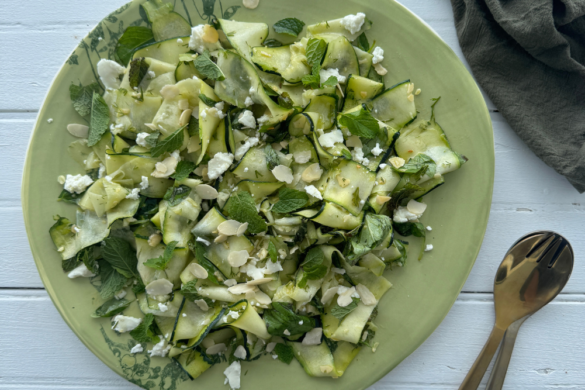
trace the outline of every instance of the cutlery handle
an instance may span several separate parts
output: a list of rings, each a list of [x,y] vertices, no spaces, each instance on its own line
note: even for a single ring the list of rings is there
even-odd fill
[[[513,350],[518,332],[521,326],[528,317],[527,316],[513,323],[506,331],[500,350],[498,354],[485,390],[500,390],[502,389]]]
[[[496,323],[485,345],[458,390],[476,390],[480,383],[505,333],[506,329],[499,328]]]

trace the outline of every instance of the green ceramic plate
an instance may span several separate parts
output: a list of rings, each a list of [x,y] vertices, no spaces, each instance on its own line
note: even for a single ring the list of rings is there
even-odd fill
[[[410,354],[434,331],[451,308],[473,265],[481,245],[488,219],[492,193],[494,169],[493,135],[488,111],[478,87],[461,62],[445,43],[414,15],[398,3],[387,0],[351,1],[325,0],[261,0],[258,8],[252,11],[241,7],[241,0],[178,0],[175,9],[188,18],[194,26],[215,16],[247,21],[262,21],[271,24],[282,18],[294,16],[310,24],[362,11],[375,23],[368,35],[386,51],[387,86],[409,78],[423,91],[416,101],[422,117],[429,117],[431,98],[442,96],[435,114],[456,149],[471,160],[460,170],[445,177],[448,183],[424,199],[430,205],[423,222],[434,227],[427,240],[435,246],[419,263],[416,259],[418,248],[413,248],[406,267],[386,273],[394,286],[380,303],[376,341],[381,342],[377,352],[363,349],[340,380],[309,378],[295,360],[289,366],[269,358],[245,364],[242,389],[273,388],[277,377],[280,390],[304,388],[337,389],[364,389],[381,378]],[[65,321],[91,351],[116,372],[139,386],[150,389],[187,389],[193,386],[168,359],[158,358],[149,359],[145,354],[131,355],[128,350],[134,344],[128,336],[119,336],[111,332],[108,319],[96,320],[89,316],[101,302],[94,288],[84,279],[69,280],[61,270],[59,258],[47,231],[53,223],[53,214],[74,217],[74,207],[55,201],[61,189],[56,179],[59,174],[81,173],[81,168],[67,156],[66,147],[73,139],[66,130],[66,124],[83,121],[72,108],[68,90],[70,83],[89,83],[95,81],[95,65],[101,57],[112,58],[116,41],[128,25],[147,25],[140,13],[139,1],[135,1],[110,14],[81,42],[56,77],[41,110],[30,142],[23,176],[22,195],[25,222],[33,255],[46,288]],[[223,388],[225,363],[212,368],[196,381],[197,387],[209,390]]]

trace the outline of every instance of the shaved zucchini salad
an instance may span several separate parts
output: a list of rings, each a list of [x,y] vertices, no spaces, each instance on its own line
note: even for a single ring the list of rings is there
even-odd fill
[[[339,378],[364,346],[375,352],[377,305],[392,286],[383,274],[407,263],[407,236],[424,241],[426,228],[419,220],[427,207],[421,197],[444,183],[444,175],[459,168],[467,159],[454,151],[435,118],[418,118],[416,99],[420,92],[409,79],[386,88],[383,49],[370,43],[366,35],[372,24],[362,13],[307,26],[296,18],[283,19],[272,26],[274,39],[267,24],[220,19],[193,27],[161,0],[151,0],[143,5],[152,27],[129,27],[118,42],[115,61],[103,59],[97,65],[100,83],[70,86],[74,108],[90,125],[70,124],[67,130],[78,139],[69,145],[69,154],[85,168],[85,174],[59,176],[63,189],[58,200],[77,205],[75,221],[58,215],[49,232],[70,278],[85,277],[96,288],[103,303],[95,310],[94,317],[110,318],[113,331],[128,334],[137,341],[130,353],[171,358],[194,380],[213,365],[225,363],[225,380],[233,390],[240,387],[241,366],[266,354],[287,364],[296,359],[309,376]]]

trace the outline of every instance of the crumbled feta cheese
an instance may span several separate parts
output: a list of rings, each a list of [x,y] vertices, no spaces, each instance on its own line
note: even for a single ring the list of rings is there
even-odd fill
[[[156,73],[154,71],[150,70],[147,73],[147,75],[151,80],[155,78],[156,77]]]
[[[244,105],[245,103],[246,107],[248,107],[252,106],[254,103],[254,101],[250,98],[252,97],[247,97],[245,100]]]
[[[142,319],[129,316],[125,316],[120,314],[113,318],[114,324],[111,328],[118,332],[123,333],[131,331],[137,327],[142,321]]]
[[[244,128],[255,129],[256,127],[256,121],[254,117],[252,112],[249,110],[244,110],[238,117],[238,122],[244,126]]]
[[[181,159],[178,151],[174,151],[170,156],[166,158],[161,162],[157,162],[155,165],[155,170],[151,174],[152,177],[159,178],[167,178],[174,173],[178,164]]]
[[[384,51],[381,47],[377,46],[373,51],[372,53],[373,55],[372,63],[375,64],[381,63],[384,59]]]
[[[130,351],[130,353],[134,354],[143,352],[144,350],[141,344],[136,344]]]
[[[235,154],[235,158],[236,160],[240,160],[246,153],[252,147],[258,144],[260,140],[256,137],[249,137],[245,142],[245,143],[238,147]]]
[[[101,81],[107,89],[118,89],[120,86],[120,81],[119,76],[125,73],[126,68],[120,65],[116,62],[111,60],[105,59],[101,59],[97,64],[97,71]]]
[[[241,365],[239,361],[235,361],[224,371],[224,375],[225,375],[231,389],[234,390],[240,388]]]
[[[428,231],[432,231],[432,227],[431,226],[427,226],[426,229]]]
[[[284,335],[289,336],[291,335],[290,331],[287,329],[286,328],[283,332]]]
[[[321,194],[317,188],[313,185],[309,185],[311,186],[305,186],[304,190],[305,188],[306,193],[320,200],[322,200],[323,199]]]
[[[305,336],[302,342],[303,345],[317,345],[321,344],[321,340],[323,332],[322,333],[322,328],[318,327],[313,329],[305,334]]]
[[[49,118],[48,120],[47,118],[47,121],[49,124],[53,123],[54,119],[53,121],[53,118]]]
[[[383,169],[388,165],[384,163],[380,164],[379,167],[381,169]]]
[[[292,183],[294,176],[293,178],[292,170],[288,167],[284,165],[277,165],[272,171],[273,174],[278,181],[283,182],[287,182],[285,183],[290,184]]]
[[[338,268],[334,267],[331,268],[331,269],[334,273],[342,275],[346,273],[345,269]]]
[[[352,155],[353,160],[359,163],[366,164],[366,158],[364,158],[364,153],[362,148],[360,147],[355,147],[351,153]]]
[[[165,312],[169,310],[168,305],[167,305],[163,303],[158,303],[158,307],[161,312]]]
[[[377,157],[378,156],[385,151],[383,150],[385,149],[380,148],[379,143],[376,143],[376,145],[371,151],[372,154]]]
[[[135,188],[130,191],[130,192],[126,197],[126,199],[137,200],[138,200],[140,196],[139,194],[140,190],[139,188]]]
[[[257,122],[259,127],[261,127],[267,122],[271,119],[270,118],[269,116],[265,114],[259,118],[258,118]]]
[[[98,173],[98,178],[103,178],[105,176],[106,170],[106,169],[104,165],[100,163]]]
[[[343,84],[347,80],[346,76],[340,75],[338,70],[339,69],[336,68],[332,69],[322,69],[319,71],[320,81],[321,83],[325,83],[331,76],[333,76],[337,78],[338,83]]]
[[[283,270],[281,263],[277,261],[278,262],[267,261],[266,264],[264,271],[265,274],[273,274],[275,273]]]
[[[121,290],[117,292],[114,296],[117,300],[119,300],[123,298],[127,295],[127,293],[126,289],[121,289]]]
[[[427,244],[424,251],[427,252],[433,250],[433,245],[431,244]]]
[[[357,292],[355,287],[348,288],[344,286],[339,286],[338,289],[337,294],[338,292],[338,297],[337,302],[340,307],[345,307],[352,303],[353,302],[352,298],[358,298],[360,297],[358,293]]]
[[[90,271],[86,266],[85,264],[81,264],[81,265],[77,267],[68,273],[68,277],[72,279],[79,277],[93,277],[96,275]]]
[[[140,187],[142,190],[146,190],[149,186],[149,181],[148,177],[144,176],[142,176],[141,180]]]
[[[67,175],[64,187],[65,190],[71,193],[82,194],[93,182],[90,176],[86,175]]]
[[[213,43],[206,42],[203,37],[205,36],[205,25],[201,24],[196,26],[192,28],[192,32],[189,43],[189,48],[201,54],[206,50],[212,51],[222,49],[221,44],[217,41]]]
[[[401,223],[403,223],[417,220],[419,216],[410,212],[406,207],[400,206],[395,210],[393,218],[394,222]]]
[[[360,12],[355,15],[348,15],[341,19],[341,23],[343,27],[353,35],[359,31],[363,25],[365,21],[365,14]]]
[[[210,180],[215,180],[221,175],[229,169],[234,160],[234,155],[230,153],[225,153],[219,152],[221,153],[216,153],[214,157],[209,161],[208,166],[208,172],[207,174]]]
[[[330,148],[332,147],[337,143],[343,143],[344,141],[343,133],[338,129],[334,129],[328,133],[321,135],[318,140],[322,147]]]
[[[148,147],[148,145],[146,141],[146,137],[147,137],[151,134],[144,132],[140,132],[142,133],[138,133],[136,139],[136,143],[140,146],[144,147]]]
[[[416,214],[419,218],[423,214],[427,207],[427,205],[425,204],[412,199],[408,203],[406,207],[407,207],[408,211],[414,214]]]
[[[154,345],[152,350],[149,350],[150,357],[160,356],[161,357],[165,357],[171,349],[171,345],[167,345],[167,341],[163,338],[160,342]]]
[[[302,151],[298,151],[294,153],[294,159],[296,163],[303,164],[308,163],[311,158],[312,154],[310,150],[306,150]]]
[[[177,43],[181,44],[185,42],[180,38],[178,38],[177,41]]]

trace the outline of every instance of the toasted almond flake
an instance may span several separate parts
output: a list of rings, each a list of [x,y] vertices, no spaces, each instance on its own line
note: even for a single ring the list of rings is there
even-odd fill
[[[348,288],[344,287],[345,291],[339,294],[337,301],[338,305],[341,307],[345,307],[352,303],[353,302],[352,297],[352,296],[356,291],[355,287]],[[338,288],[341,290],[342,286]]]
[[[420,88],[416,90],[414,94],[415,95],[417,96],[420,95],[421,91],[422,92]]]
[[[323,169],[320,167],[319,163],[315,163],[313,164],[312,164],[304,170],[301,176],[301,178],[304,182],[308,183],[319,180],[321,177],[323,173]]]
[[[417,201],[413,199],[408,202],[407,206],[407,210],[410,212],[419,216],[423,214],[427,207],[427,205],[423,203]]]
[[[182,99],[178,101],[178,107],[179,109],[184,111],[188,109],[189,109],[189,103],[188,99]]]
[[[243,0],[243,6],[246,8],[250,9],[254,9],[258,7],[259,1],[260,0]]]
[[[222,243],[228,240],[228,236],[219,234],[214,240],[214,243]]]
[[[220,343],[218,344],[212,345],[212,346],[206,349],[206,354],[210,355],[214,355],[222,353],[228,350],[225,344],[224,343]]]
[[[89,127],[85,125],[79,124],[68,124],[67,127],[68,132],[72,135],[79,138],[86,138],[88,137]]]
[[[371,291],[364,285],[363,284],[359,284],[356,286],[356,290],[360,296],[361,301],[364,305],[369,306],[376,305],[377,301],[375,297]]]
[[[408,94],[412,93],[414,89],[414,83],[409,83],[407,91]]]
[[[331,287],[323,293],[321,300],[321,302],[325,305],[330,302],[333,297],[337,294],[338,288],[336,287]]]
[[[407,97],[407,99],[411,102],[415,101],[414,100],[414,96],[413,94],[409,94]]]
[[[244,294],[251,291],[255,291],[256,287],[255,286],[251,286],[245,283],[241,283],[234,286],[228,288],[228,292],[229,292],[236,295]]]
[[[274,150],[277,151],[281,151],[283,148],[281,144],[279,143],[272,143],[271,145]]]
[[[284,140],[285,141],[281,141],[280,143],[283,148],[286,148],[288,145],[289,144],[288,141]]]
[[[223,235],[229,236],[233,236],[237,235],[238,229],[242,225],[240,222],[233,220],[227,220],[218,225],[218,232]]]
[[[302,342],[303,345],[317,345],[321,344],[321,340],[323,333],[323,329],[320,327],[316,327],[305,334],[305,336]]]
[[[379,63],[374,65],[374,68],[379,75],[383,76],[387,74],[387,69],[382,66],[381,63]]]
[[[338,183],[340,187],[344,188],[348,186],[350,183],[350,179],[344,178],[339,173],[336,177]]]
[[[323,365],[325,366],[320,366],[320,371],[323,373],[327,374],[332,372],[333,369],[334,368],[328,365]]]
[[[160,91],[161,96],[165,99],[172,99],[179,95],[180,93],[179,86],[175,85],[168,84],[168,85],[163,86]]]
[[[405,165],[405,161],[403,158],[399,157],[391,157],[389,160],[390,164],[396,168],[396,169],[400,168]]]
[[[263,305],[268,305],[272,303],[272,301],[268,295],[263,292],[258,290],[258,291],[255,292],[255,296],[254,299],[259,303]]]
[[[150,235],[148,239],[148,242],[149,246],[154,247],[158,245],[161,241],[162,240],[162,236],[159,234],[153,233],[155,234]]]
[[[250,281],[247,282],[248,285],[254,286],[267,283],[272,281],[274,279],[270,278],[260,278],[262,279],[258,279]],[[256,294],[257,296],[257,293]]]
[[[278,181],[282,182],[286,182],[287,184],[291,184],[293,180],[293,177],[292,170],[288,167],[284,165],[277,165],[272,171],[273,174]]]
[[[163,278],[164,279],[158,279],[148,284],[145,288],[148,295],[154,296],[166,295],[171,293],[173,288],[173,284],[168,280]]]
[[[196,278],[201,279],[205,279],[208,277],[208,273],[200,264],[196,263],[191,263],[187,268]]]
[[[238,282],[234,279],[228,279],[224,281],[224,284],[229,287],[235,286],[237,283]]]
[[[213,187],[207,184],[202,184],[195,187],[196,194],[197,193],[202,199],[207,200],[217,199],[219,195],[218,191]]]
[[[237,230],[237,234],[235,234],[239,237],[243,235],[244,235],[247,230],[249,224],[248,225],[248,222],[241,224]]]
[[[392,198],[388,196],[378,195],[377,194],[376,201],[379,205],[381,205],[387,202]]]
[[[205,300],[201,299],[197,300],[194,301],[194,302],[200,309],[204,311],[208,311],[209,310],[209,306],[207,304]]]
[[[228,256],[228,260],[229,264],[233,267],[240,267],[246,263],[249,257],[249,254],[247,250],[242,250],[238,251],[234,251],[230,252]]]
[[[362,91],[361,90],[360,95],[362,98],[366,98],[367,97],[367,93],[366,91]]]
[[[266,345],[266,352],[271,353],[274,349],[277,343],[275,342],[271,342]]]
[[[245,293],[245,296],[248,301],[254,300],[256,296],[256,292],[257,291],[253,290]]]
[[[192,112],[191,108],[186,110],[184,110],[181,115],[179,120],[179,124],[180,126],[184,126],[189,123]]]
[[[347,138],[346,145],[349,147],[358,148],[362,148],[363,146],[361,141],[359,137],[355,135],[353,135]]]
[[[203,31],[202,40],[207,43],[213,43],[211,44],[218,42],[219,38],[219,36],[218,31],[212,26],[207,24],[203,26]]]

